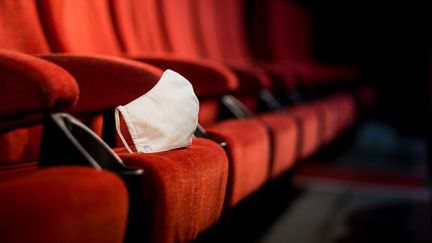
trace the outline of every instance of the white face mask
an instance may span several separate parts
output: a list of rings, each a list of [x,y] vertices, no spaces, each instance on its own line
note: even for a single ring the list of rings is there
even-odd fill
[[[137,151],[145,153],[165,151],[190,145],[198,123],[199,102],[189,81],[179,74],[171,70],[166,70],[156,85],[149,91],[137,99],[124,106],[117,107],[115,113],[115,119],[117,132],[126,148],[131,152],[132,151],[125,140],[120,129],[119,110],[122,115]]]

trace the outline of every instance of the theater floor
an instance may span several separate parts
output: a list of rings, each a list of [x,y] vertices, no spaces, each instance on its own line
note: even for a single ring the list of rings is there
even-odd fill
[[[305,243],[352,243],[356,242],[427,243],[432,242],[432,211],[430,183],[427,179],[427,143],[422,139],[399,134],[386,123],[373,120],[369,120],[360,126],[355,134],[342,140],[335,151],[340,151],[341,145],[347,147],[343,153],[322,153],[308,161],[300,164],[293,175],[289,175],[289,190],[285,182],[269,190],[271,197],[264,196],[266,202],[259,202],[261,207],[245,211],[231,226],[230,233],[225,237],[217,239],[210,237],[212,242]]]
[[[299,168],[293,180],[295,185],[301,192],[299,196],[295,197],[275,221],[263,233],[256,242],[265,243],[288,242],[320,243],[377,242],[432,242],[432,220],[431,192],[426,180],[427,166],[427,143],[421,139],[402,136],[385,123],[374,121],[368,121],[359,128],[354,144],[351,148],[331,161],[309,161]]]

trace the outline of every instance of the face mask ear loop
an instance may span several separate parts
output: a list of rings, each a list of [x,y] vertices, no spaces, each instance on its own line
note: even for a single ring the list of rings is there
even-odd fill
[[[119,136],[122,142],[126,148],[130,153],[134,153],[133,152],[126,141],[122,134],[120,127],[119,110],[117,107],[115,110],[115,117],[116,129],[117,133]]]

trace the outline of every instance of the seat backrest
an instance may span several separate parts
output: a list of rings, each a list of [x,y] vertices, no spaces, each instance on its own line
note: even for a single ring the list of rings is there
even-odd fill
[[[28,162],[35,162],[38,158],[42,127],[41,122],[42,113],[51,110],[58,109],[61,105],[70,106],[70,100],[66,97],[72,97],[74,104],[78,96],[78,89],[73,78],[67,72],[53,64],[30,56],[14,52],[2,50],[0,54],[0,152],[0,170],[8,170],[20,163],[26,164],[15,168],[22,169],[27,166],[34,167],[34,163],[24,163]],[[38,18],[37,7],[35,1],[19,0],[2,0],[0,4],[0,49],[11,50],[33,54],[49,52],[49,47]]]
[[[196,28],[196,22],[199,21],[193,10],[192,0],[180,0],[176,1],[172,0],[162,0],[161,8],[160,12],[162,13],[170,42],[171,42],[173,53],[188,57],[200,57],[204,55],[204,50],[199,41],[201,37],[199,32]]]
[[[111,8],[113,21],[126,52],[138,54],[162,53],[170,57],[178,56],[186,58],[176,58],[178,64],[182,60],[189,62],[202,64],[195,59],[203,55],[197,40],[197,32],[194,27],[195,23],[190,6],[190,0],[165,1],[157,0],[111,0]],[[199,122],[205,126],[216,122],[218,115],[220,94],[214,92],[210,95],[199,96],[200,100],[200,109]],[[212,81],[205,75],[212,75],[208,72],[202,72],[199,70],[195,70],[194,79]],[[162,43],[159,47],[154,48],[153,43]],[[151,41],[141,41],[144,39],[151,39]],[[126,24],[132,22],[133,26]],[[152,14],[142,14],[150,12]],[[137,48],[144,48],[140,50]]]
[[[171,52],[172,48],[168,38],[166,29],[161,11],[161,1],[153,0],[110,0],[113,23],[118,35],[118,37],[124,51],[131,54],[155,54]]]
[[[123,51],[117,39],[116,34],[112,26],[111,18],[109,8],[109,4],[107,0],[38,0],[37,0],[40,19],[50,45],[54,52],[63,52],[85,54],[102,54],[117,55]]]
[[[56,65],[41,59],[31,56],[12,51],[0,50],[0,174],[5,171],[12,172],[16,169],[20,169],[34,167],[34,163],[28,164],[31,162],[36,162],[38,158],[41,136],[43,114],[52,111],[57,111],[63,108],[68,108],[73,106],[78,100],[78,87],[73,77],[67,72]],[[26,163],[24,165],[16,167],[19,163]]]
[[[295,2],[295,0],[254,0],[253,13],[254,23],[251,28],[253,39],[253,44],[254,52],[263,58],[303,61],[311,61],[313,58],[313,53],[311,35],[311,20],[305,8]]]
[[[4,0],[0,2],[0,48],[19,51],[27,53],[45,53],[49,52],[49,47],[40,24],[35,1],[19,0]]]
[[[242,0],[212,0],[204,1],[194,0],[194,9],[199,18],[197,29],[202,35],[203,43],[208,54],[212,58],[221,59],[225,61],[232,61],[239,62],[248,61],[251,57],[246,37],[245,14],[245,2]]]

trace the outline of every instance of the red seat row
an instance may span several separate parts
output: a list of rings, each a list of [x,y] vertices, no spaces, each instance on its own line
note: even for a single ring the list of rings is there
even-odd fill
[[[279,93],[297,92],[301,86],[314,87],[321,85],[338,86],[340,80],[356,79],[357,72],[350,69],[330,68],[316,64],[294,65],[292,60],[278,59],[262,61],[255,60],[249,50],[244,26],[245,2],[241,0],[213,0],[205,1],[181,0],[0,0],[0,171],[0,242],[172,242],[189,242],[217,222],[223,211],[234,207],[259,190],[265,184],[292,169],[295,163],[308,158],[355,124],[360,111],[353,92],[337,90],[313,100],[306,99],[294,105],[264,99],[264,94]],[[126,104],[148,91],[156,84],[164,69],[169,68],[180,73],[191,82],[200,101],[199,121],[209,137],[194,138],[192,145],[186,148],[150,154],[128,152],[115,138],[112,124],[114,107]],[[71,113],[107,142],[126,165],[144,169],[140,194],[144,197],[140,212],[141,224],[130,233],[131,192],[114,172],[78,166],[58,166],[38,169],[39,152],[42,139],[43,119],[48,114],[60,111]],[[370,103],[370,91],[361,88],[359,104]],[[235,102],[234,107],[243,111],[241,115],[225,111],[233,107],[226,102]],[[281,1],[268,1],[276,6],[271,12],[279,12]],[[272,16],[256,15],[272,21]],[[280,41],[285,37],[273,37]],[[54,143],[50,149],[58,149]]]

